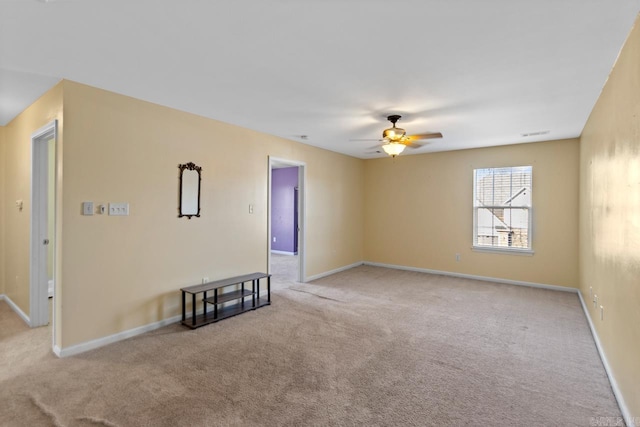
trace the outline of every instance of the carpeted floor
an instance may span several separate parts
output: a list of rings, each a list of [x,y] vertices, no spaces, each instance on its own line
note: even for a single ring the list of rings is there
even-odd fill
[[[50,338],[41,330],[28,330],[2,301],[0,307],[0,423],[4,426],[301,426],[305,425],[428,426],[456,425],[491,426],[590,426],[593,417],[616,417],[620,414],[576,294],[362,266],[307,284],[275,280],[271,306],[191,331],[177,324],[77,356],[58,360],[50,351]]]
[[[279,282],[296,282],[299,276],[299,255],[284,255],[271,253],[271,265],[270,272],[273,276],[273,280]]]

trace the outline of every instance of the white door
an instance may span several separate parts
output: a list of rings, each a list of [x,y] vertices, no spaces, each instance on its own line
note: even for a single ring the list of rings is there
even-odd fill
[[[33,133],[31,138],[32,158],[31,219],[30,256],[30,327],[46,326],[49,322],[49,305],[48,301],[49,273],[48,269],[49,259],[49,244],[54,239],[49,235],[55,231],[49,229],[49,155],[49,146],[56,143],[57,122],[55,121]]]

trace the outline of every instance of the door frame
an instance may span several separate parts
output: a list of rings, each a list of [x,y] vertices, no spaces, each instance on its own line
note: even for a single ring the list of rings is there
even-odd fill
[[[306,282],[306,163],[304,162],[268,156],[268,189],[267,212],[267,271],[270,275],[271,263],[271,242],[272,238],[271,231],[272,182],[272,172],[275,166],[298,167],[298,260],[299,264],[298,269],[298,282]]]
[[[48,142],[53,138],[57,153],[57,119],[32,133],[31,139],[31,217],[30,240],[30,328],[48,325],[49,321],[48,280],[47,268],[48,250],[48,245],[44,244],[45,238],[55,243],[55,228],[48,234]],[[54,245],[54,278],[56,277],[55,262],[57,255],[56,247]],[[53,342],[55,343],[55,327],[52,327]],[[54,312],[52,318],[55,323],[55,303],[52,304]],[[54,279],[55,287],[58,288],[58,282]],[[57,195],[58,189],[56,185],[54,190]],[[54,289],[54,300],[57,293]],[[55,200],[54,202],[54,216],[55,214]],[[54,225],[58,221],[54,219]],[[50,236],[54,236],[51,240]]]

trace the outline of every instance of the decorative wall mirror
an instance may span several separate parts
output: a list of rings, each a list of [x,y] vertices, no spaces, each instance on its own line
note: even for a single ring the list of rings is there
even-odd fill
[[[200,217],[200,194],[201,172],[202,168],[191,162],[184,164],[179,164],[179,213],[178,217],[186,217],[190,220],[192,216]]]

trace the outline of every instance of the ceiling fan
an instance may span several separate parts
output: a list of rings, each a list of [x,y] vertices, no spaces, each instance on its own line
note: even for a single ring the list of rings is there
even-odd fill
[[[390,115],[386,118],[392,123],[392,127],[384,130],[382,134],[382,138],[374,141],[385,142],[380,147],[389,155],[394,157],[403,152],[406,147],[412,148],[412,149],[421,147],[424,144],[417,143],[416,141],[429,139],[442,138],[442,134],[438,132],[412,135],[407,135],[405,130],[396,126],[397,121],[401,119],[401,115]]]

